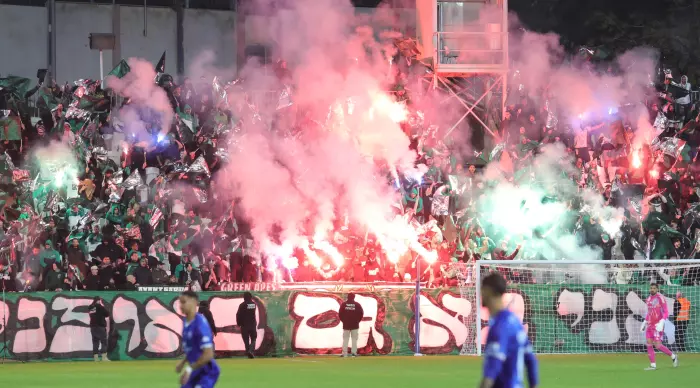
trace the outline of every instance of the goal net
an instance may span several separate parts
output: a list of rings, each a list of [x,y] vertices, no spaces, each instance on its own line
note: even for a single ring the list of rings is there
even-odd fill
[[[474,263],[456,263],[453,268],[457,275],[461,297],[466,299],[475,306],[474,313],[461,318],[473,336],[463,344],[461,354],[481,354],[488,332],[488,311],[481,307],[479,284],[482,277],[493,271],[501,273],[508,282],[508,291],[504,298],[505,305],[521,319],[537,353],[582,354],[592,353],[645,352],[646,336],[641,329],[646,313],[646,303],[651,283],[659,284],[660,293],[666,298],[669,314],[663,329],[663,341],[671,350],[679,352],[700,352],[700,329],[697,310],[700,305],[700,260],[630,261],[581,262],[577,261],[491,261],[485,260]]]

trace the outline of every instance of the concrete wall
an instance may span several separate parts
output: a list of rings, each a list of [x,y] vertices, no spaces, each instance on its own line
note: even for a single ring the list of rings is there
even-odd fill
[[[5,76],[10,74],[35,78],[37,68],[47,68],[48,27],[46,9],[39,7],[16,6],[0,5],[0,75]]]
[[[284,48],[279,48],[278,44],[290,43],[294,45],[298,44],[295,39],[288,37],[289,33],[295,30],[300,22],[294,11],[283,10],[277,10],[276,16],[272,17],[257,15],[247,15],[245,21],[245,27],[246,45],[258,44],[267,46],[273,50],[280,49],[284,52]],[[416,9],[382,9],[358,7],[354,8],[347,8],[348,15],[333,15],[340,18],[345,17],[352,20],[349,24],[369,25],[376,32],[389,26],[399,27],[404,34],[416,35]],[[278,36],[283,36],[283,42],[276,42]],[[302,28],[305,34],[308,29]]]
[[[99,79],[99,52],[89,50],[89,33],[111,33],[113,28],[113,6],[109,5],[66,3],[61,2],[56,5],[57,63],[56,75],[59,83],[70,82],[82,78]],[[11,74],[35,79],[36,69],[48,67],[47,48],[47,11],[45,7],[13,6],[0,4],[0,75]],[[143,7],[119,6],[119,16],[120,56],[113,58],[112,52],[104,51],[104,71],[106,75],[121,58],[138,57],[157,63],[163,51],[166,51],[166,71],[175,74],[177,70],[177,20],[175,11],[168,8],[148,7],[146,36],[144,36]],[[207,71],[212,71],[212,66],[232,74],[236,67],[236,43],[235,30],[236,16],[235,12],[192,9],[185,9],[184,26],[184,53],[186,74],[196,67],[199,54],[207,50],[215,53],[214,63],[208,63]],[[247,44],[269,44],[274,47],[270,32],[293,30],[296,20],[279,15],[278,19],[279,25],[271,25],[270,18],[258,16],[248,16],[245,27]],[[416,33],[416,11],[410,8],[389,11],[407,33]],[[370,8],[358,8],[353,11],[358,18],[367,17],[369,21],[375,12],[388,12]]]
[[[166,52],[166,72],[177,74],[177,37],[176,33],[177,25],[176,13],[172,9],[148,7],[146,35],[144,37],[144,23],[143,8],[122,6],[120,18],[121,26],[121,53],[123,58],[137,57],[145,59],[156,64],[165,50]],[[185,34],[190,33],[186,30]]]
[[[57,47],[56,62],[56,72],[60,83],[69,82],[79,79],[99,79],[100,72],[99,61],[99,52],[90,50],[89,43],[89,33],[112,33],[112,7],[107,5],[56,3],[56,41]],[[112,51],[103,51],[105,74],[112,69]],[[46,51],[46,44],[33,48],[38,51]],[[29,66],[29,70],[37,66]]]
[[[185,13],[184,24],[185,35],[184,40],[185,62],[185,69],[190,73],[197,73],[198,59],[205,51],[214,52],[214,62],[206,64],[222,72],[223,79],[230,78],[235,73],[236,63],[236,33],[235,28],[236,16],[234,12],[223,11],[201,10],[188,9]],[[216,72],[216,70],[208,69],[210,71]]]
[[[109,5],[58,3],[56,9],[57,79],[59,83],[70,82],[82,78],[99,79],[99,52],[89,50],[89,33],[111,33],[113,26],[113,7]],[[11,6],[0,4],[0,76],[11,74],[35,79],[37,69],[48,67],[47,49],[48,33],[47,11],[45,7]],[[143,7],[120,6],[119,11],[121,57],[113,59],[110,51],[104,51],[104,71],[106,75],[121,58],[138,57],[157,63],[163,51],[166,51],[166,71],[175,74],[177,70],[177,17],[173,9],[148,7],[146,37],[144,31]],[[189,70],[198,54],[208,48],[216,54],[214,66],[235,71],[236,44],[234,30],[235,12],[186,9],[184,20],[184,37],[185,71]]]

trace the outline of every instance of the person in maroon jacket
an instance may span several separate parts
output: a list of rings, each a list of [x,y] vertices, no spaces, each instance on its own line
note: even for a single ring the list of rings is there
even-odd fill
[[[246,283],[249,282],[256,282],[258,279],[257,268],[257,264],[255,258],[251,256],[246,255],[244,257],[242,282]]]
[[[353,282],[358,283],[366,281],[365,270],[364,265],[366,264],[358,257],[354,257],[352,264],[352,272]]]
[[[341,304],[339,311],[339,317],[343,327],[343,340],[342,357],[346,357],[348,356],[347,352],[349,339],[352,338],[352,357],[357,357],[357,346],[359,325],[365,315],[361,305],[355,301],[355,293],[349,293],[345,302]]]
[[[378,263],[373,255],[368,257],[368,259],[365,265],[365,278],[367,282],[383,281],[382,271]]]
[[[507,242],[501,242],[501,248],[496,248],[492,255],[492,260],[514,260],[521,248],[520,244],[516,248],[510,255],[506,255]],[[501,272],[506,279],[512,282],[515,276],[517,276],[517,270],[515,274],[510,269],[503,267],[499,267],[497,271]]]

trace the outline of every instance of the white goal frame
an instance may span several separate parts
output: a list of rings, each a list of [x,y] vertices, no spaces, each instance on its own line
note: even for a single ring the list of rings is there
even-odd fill
[[[497,266],[504,267],[514,267],[521,268],[525,267],[544,268],[542,269],[573,266],[601,266],[636,265],[640,268],[648,268],[672,266],[676,268],[681,267],[687,267],[700,266],[700,260],[691,260],[686,260],[592,260],[511,260],[480,260],[469,263],[458,263],[462,272],[458,276],[460,280],[460,290],[463,298],[467,296],[463,290],[473,280],[475,307],[475,344],[469,344],[465,343],[461,354],[472,354],[465,351],[468,346],[475,345],[477,357],[482,355],[482,317],[480,285],[484,269]],[[580,283],[584,284],[611,284],[609,283]],[[555,284],[570,284],[561,282]],[[673,305],[668,307],[672,309]]]

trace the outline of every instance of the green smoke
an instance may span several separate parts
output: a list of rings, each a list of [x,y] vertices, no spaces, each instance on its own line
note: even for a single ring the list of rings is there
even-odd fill
[[[586,189],[580,190],[576,183],[578,171],[573,168],[572,159],[560,145],[543,146],[542,152],[528,164],[517,169],[514,177],[505,176],[496,165],[490,165],[483,176],[484,191],[476,200],[477,219],[485,234],[497,244],[505,240],[511,241],[507,249],[512,249],[515,241],[525,248],[519,258],[593,260],[600,259],[602,253],[599,248],[585,245],[582,238],[582,229],[588,227],[598,228],[611,236],[617,234],[622,222],[623,210],[606,206],[600,193]],[[595,222],[600,223],[600,227],[594,226]]]

